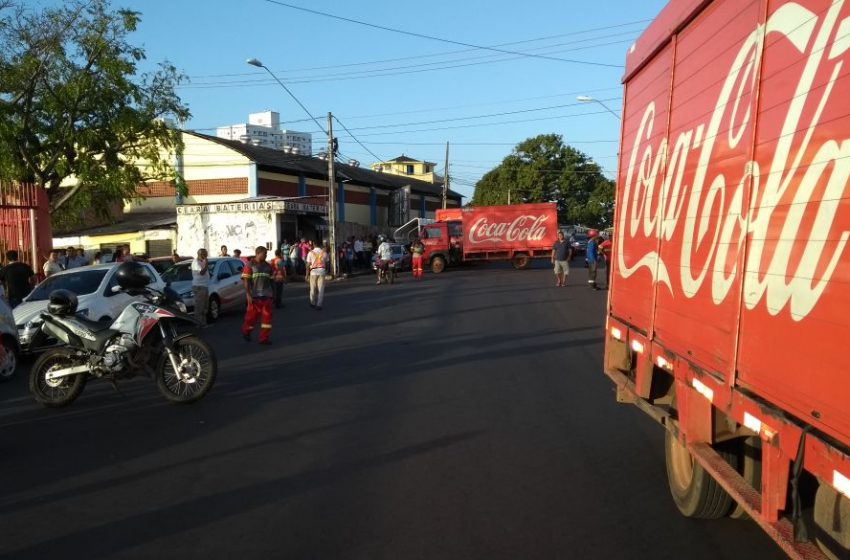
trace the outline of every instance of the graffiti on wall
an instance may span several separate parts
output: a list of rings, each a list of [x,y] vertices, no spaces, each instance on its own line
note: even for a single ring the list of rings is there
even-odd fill
[[[191,214],[178,214],[177,218],[178,234],[177,249],[180,254],[194,255],[199,248],[206,248],[213,254],[217,254],[220,245],[226,245],[230,250],[239,249],[245,254],[252,254],[256,246],[277,245],[277,215],[269,212],[234,212],[218,214],[197,213]]]

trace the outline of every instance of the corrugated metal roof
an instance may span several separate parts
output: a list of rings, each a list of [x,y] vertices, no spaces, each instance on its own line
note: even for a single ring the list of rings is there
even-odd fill
[[[319,158],[288,153],[282,151],[190,131],[183,132],[230,148],[256,163],[260,170],[298,175],[302,173],[313,178],[327,178],[327,161]],[[427,182],[392,174],[376,172],[366,168],[357,167],[337,162],[335,168],[338,180],[348,180],[357,185],[378,187],[393,190],[410,185],[412,192],[440,197],[442,193],[442,185]],[[450,190],[448,194],[449,198],[461,201],[463,195]]]

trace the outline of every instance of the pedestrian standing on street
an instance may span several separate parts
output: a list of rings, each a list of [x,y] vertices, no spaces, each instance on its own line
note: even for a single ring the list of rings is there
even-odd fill
[[[98,251],[94,253],[93,264],[97,265],[98,264],[102,264],[102,260],[103,256],[102,252]]]
[[[275,251],[275,257],[272,261],[271,265],[272,265],[274,285],[274,304],[275,308],[285,307],[282,300],[284,288],[284,284],[286,280],[286,265],[282,250],[279,249]]]
[[[556,279],[556,286],[561,287],[565,286],[569,273],[569,262],[572,256],[572,249],[570,245],[565,239],[564,233],[562,230],[558,232],[557,240],[554,244],[551,257],[552,264],[554,265],[554,271]]]
[[[356,259],[357,266],[362,267],[364,263],[363,246],[363,242],[362,238],[356,238],[353,246]]]
[[[309,296],[310,306],[318,310],[322,310],[324,296],[325,278],[329,263],[329,248],[316,247],[307,254],[306,262],[306,266],[309,271]]]
[[[0,282],[2,282],[9,305],[13,308],[21,302],[30,292],[34,283],[35,275],[32,269],[29,265],[18,261],[18,252],[15,250],[10,250],[6,252],[7,264],[0,271]]]
[[[197,252],[197,258],[193,260],[191,265],[192,277],[192,291],[194,295],[194,309],[195,319],[198,324],[203,327],[207,327],[207,319],[209,299],[209,293],[208,288],[210,279],[209,268],[209,263],[206,249],[201,248]]]
[[[244,339],[250,341],[252,331],[257,321],[260,320],[260,328],[259,343],[264,345],[271,344],[270,337],[270,331],[272,327],[273,273],[271,265],[266,261],[267,249],[263,246],[258,246],[255,251],[254,258],[249,261],[243,269],[242,278],[246,291],[246,300],[247,306],[245,318],[241,331]]]
[[[221,245],[220,250],[219,257],[229,257],[228,248],[226,245]]]
[[[299,274],[301,269],[300,258],[300,251],[298,243],[295,242],[291,245],[289,254],[292,268],[293,274]]]
[[[412,271],[414,279],[421,279],[423,274],[423,258],[425,247],[420,238],[416,237],[410,247],[412,258]]]
[[[43,266],[43,272],[45,277],[49,277],[57,273],[62,271],[62,267],[60,265],[58,261],[58,252],[54,250],[49,253],[49,257]]]
[[[290,255],[291,251],[291,246],[288,239],[284,239],[284,240],[280,248],[284,261],[285,269],[287,274],[290,274],[292,271],[291,264],[291,259]]]
[[[612,242],[607,234],[602,233],[600,236],[602,240],[599,245],[599,248],[606,271],[606,289],[610,284],[611,256],[612,246]]]
[[[305,238],[302,237],[300,242],[298,245],[299,249],[300,267],[300,273],[305,275],[307,275],[306,262],[307,255],[311,249],[310,245]]]
[[[601,290],[596,281],[598,263],[601,257],[599,248],[600,240],[597,230],[588,230],[588,240],[586,254],[588,265],[588,283],[591,288],[595,290]]]

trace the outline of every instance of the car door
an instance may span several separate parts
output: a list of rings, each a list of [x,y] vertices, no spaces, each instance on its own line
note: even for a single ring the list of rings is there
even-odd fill
[[[243,263],[235,258],[219,261],[216,272],[216,280],[222,303],[222,308],[230,308],[238,306],[243,300],[242,296],[244,292],[241,285],[241,274]],[[225,273],[227,276],[222,278]]]

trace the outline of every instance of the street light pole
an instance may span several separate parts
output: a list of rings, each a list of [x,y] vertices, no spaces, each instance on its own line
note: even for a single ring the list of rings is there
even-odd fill
[[[333,277],[336,278],[338,271],[338,264],[336,238],[336,216],[335,173],[335,160],[333,136],[332,113],[328,112],[327,118],[328,136],[328,146],[327,150],[328,164],[328,219],[331,269]]]
[[[581,95],[576,98],[580,103],[587,103],[594,102],[599,104],[620,121],[622,117],[615,112],[601,101],[595,98],[589,96]]]

